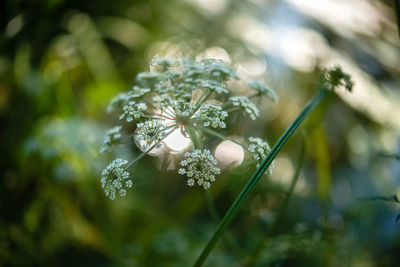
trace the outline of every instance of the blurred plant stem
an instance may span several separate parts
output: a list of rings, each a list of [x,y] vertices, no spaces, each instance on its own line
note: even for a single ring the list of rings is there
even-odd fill
[[[307,116],[311,113],[326,96],[330,95],[333,91],[325,90],[320,90],[301,112],[281,136],[259,167],[242,190],[222,220],[217,229],[194,264],[194,266],[201,266],[207,258],[217,242],[238,212],[244,202],[275,158],[279,152]]]
[[[288,192],[280,208],[277,216],[275,220],[269,228],[268,228],[264,237],[259,243],[254,250],[250,257],[246,259],[246,260],[243,264],[243,266],[249,267],[254,265],[259,257],[269,236],[273,233],[282,222],[286,213],[287,209],[289,205],[289,202],[292,197],[299,177],[304,161],[305,154],[306,150],[306,144],[305,137],[303,137],[297,163],[296,169],[292,179],[290,187]]]
[[[241,144],[241,143],[234,140],[233,139],[223,135],[217,132],[202,126],[198,125],[196,125],[196,127],[208,134],[218,138],[225,141],[229,141],[238,145],[246,149],[247,149],[247,146],[245,144]]]
[[[398,154],[396,154],[384,151],[382,151],[378,153],[374,158],[375,159],[380,157],[387,158],[395,159],[396,160],[400,160],[400,155]]]
[[[400,0],[394,0],[395,4],[395,9],[397,20],[398,30],[399,38],[400,36]]]
[[[210,191],[206,190],[201,190],[202,192],[202,196],[205,203],[210,216],[216,225],[221,221],[220,217],[217,210],[211,194]],[[240,259],[244,259],[246,256],[244,251],[243,250],[236,241],[230,232],[227,232],[224,238],[224,242],[225,241],[228,248],[235,253],[236,256]]]
[[[320,126],[316,128],[313,132],[311,136],[313,141],[313,156],[315,157],[315,161],[317,170],[317,191],[324,208],[324,212],[327,213],[327,209],[329,201],[329,194],[331,187],[331,177],[330,162],[329,149],[327,141],[326,133],[324,128],[321,124]]]
[[[302,132],[302,137],[301,146],[296,166],[295,172],[293,176],[289,190],[278,212],[278,214],[275,220],[267,230],[264,238],[258,244],[249,258],[242,264],[247,267],[254,266],[261,253],[263,248],[264,248],[269,236],[274,233],[277,228],[282,223],[288,207],[290,199],[292,198],[302,167],[303,167],[304,159],[307,147],[307,142],[306,137],[313,134],[314,136],[316,131],[321,128],[321,123],[325,115],[332,98],[330,94],[325,100],[321,102],[319,106],[311,116],[306,127]]]

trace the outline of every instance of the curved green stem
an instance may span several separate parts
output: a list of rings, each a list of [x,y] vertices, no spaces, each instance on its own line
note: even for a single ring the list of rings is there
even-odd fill
[[[205,132],[222,140],[229,141],[230,141],[241,146],[245,148],[247,148],[247,146],[236,141],[217,132],[208,128],[201,126],[196,124],[196,127]]]
[[[204,146],[203,145],[199,136],[195,129],[190,125],[187,126],[189,127],[185,127],[185,129],[187,132],[190,138],[193,143],[195,148],[200,149]]]
[[[240,106],[236,106],[231,108],[227,110],[225,111],[228,112],[228,113],[240,110],[242,108]]]
[[[207,258],[209,254],[226,229],[238,212],[240,208],[264,173],[268,168],[279,152],[299,126],[303,121],[326,96],[331,93],[331,91],[325,90],[321,90],[307,105],[287,129],[281,136],[259,167],[242,190],[224,217],[210,240],[194,264],[194,266],[201,266]]]
[[[202,95],[199,98],[195,104],[193,108],[193,110],[189,116],[187,117],[190,118],[196,113],[196,112],[200,107],[208,98],[211,94],[211,91],[209,90],[205,90],[207,91],[204,91]]]
[[[261,97],[262,95],[262,93],[260,92],[258,92],[252,95],[248,96],[249,99],[257,97]]]
[[[143,115],[142,117],[149,119],[155,119],[160,120],[165,119],[172,120],[172,118],[165,116],[161,114],[156,114],[158,115]]]
[[[201,190],[202,192],[202,196],[207,208],[210,215],[215,224],[218,224],[220,221],[220,217],[217,210],[211,194],[210,191],[206,190]],[[235,253],[238,258],[242,259],[246,257],[245,253],[243,250],[236,241],[230,232],[227,232],[225,237],[224,240],[229,248],[231,250]]]

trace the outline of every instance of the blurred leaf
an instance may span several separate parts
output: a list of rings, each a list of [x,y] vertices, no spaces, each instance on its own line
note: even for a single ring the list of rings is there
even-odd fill
[[[314,151],[314,156],[316,161],[317,173],[317,179],[318,188],[317,190],[320,197],[323,202],[328,201],[331,188],[331,178],[330,161],[328,144],[327,143],[325,131],[322,125],[318,126],[312,134],[312,140]]]

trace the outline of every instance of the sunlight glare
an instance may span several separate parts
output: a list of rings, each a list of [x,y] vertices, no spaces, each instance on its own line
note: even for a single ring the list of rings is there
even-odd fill
[[[190,138],[189,138],[182,134],[181,129],[176,129],[167,137],[163,141],[167,147],[171,150],[172,153],[177,153],[181,152],[185,150],[190,146],[191,142]]]
[[[245,61],[241,63],[240,64],[238,69],[239,73],[243,73],[247,75],[254,76],[260,75],[264,73],[266,70],[266,61],[264,58],[260,58],[258,59],[252,59]]]
[[[196,60],[209,59],[216,59],[221,60],[225,62],[231,62],[230,57],[226,50],[220,47],[211,47],[198,56],[197,55]]]

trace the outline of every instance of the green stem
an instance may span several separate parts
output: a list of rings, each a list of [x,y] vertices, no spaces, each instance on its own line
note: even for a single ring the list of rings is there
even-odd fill
[[[306,148],[306,143],[303,139],[300,151],[295,172],[293,176],[289,190],[281,206],[278,214],[276,219],[272,225],[268,229],[265,236],[259,243],[251,255],[242,266],[250,267],[254,265],[259,257],[261,253],[265,243],[270,234],[274,232],[277,226],[281,224],[288,208],[289,202],[292,197],[303,165]]]
[[[325,90],[321,90],[309,103],[281,136],[267,156],[242,190],[224,217],[210,240],[194,264],[194,266],[201,266],[204,262],[225,230],[234,218],[252,190],[268,168],[279,152],[291,136],[296,130],[302,122],[313,110],[331,91]]]
[[[249,99],[262,96],[262,93],[260,92],[258,92],[252,95],[248,96]]]
[[[240,106],[236,106],[232,108],[231,108],[225,111],[229,113],[232,112],[242,109],[241,108]]]
[[[374,157],[383,157],[390,158],[398,160],[400,160],[400,155],[398,154],[391,153],[383,151],[381,152],[380,152]]]
[[[207,91],[204,91],[202,95],[201,95],[196,103],[195,103],[193,111],[188,117],[189,118],[191,118],[196,112],[200,107],[208,98],[211,94],[211,91],[209,90],[205,90]]]
[[[233,106],[233,103],[231,102],[226,102],[225,104],[221,105],[222,109],[224,110],[229,107]]]
[[[358,198],[358,200],[363,201],[384,201],[400,203],[400,201],[397,196],[398,195],[394,195],[392,196],[387,197],[383,196],[375,196],[360,198]]]
[[[219,216],[214,202],[210,192],[209,190],[201,190],[202,192],[202,196],[207,208],[210,215],[215,224],[218,224],[220,221],[220,216]],[[231,234],[230,232],[227,232],[225,237],[224,240],[229,248],[231,250],[235,253],[237,257],[242,259],[246,257],[244,252]]]
[[[247,148],[247,146],[240,143],[219,133],[215,131],[202,126],[196,124],[195,128],[196,127],[205,132],[220,139],[227,141],[230,141],[241,146],[245,148]]]
[[[161,112],[160,114],[164,114],[167,118],[168,116],[168,119],[172,119],[172,121],[175,117],[174,110],[170,110],[169,108],[164,108]]]
[[[201,140],[196,131],[191,125],[187,125],[189,126],[184,128],[187,132],[190,138],[193,143],[195,148],[200,149],[203,147]]]
[[[157,115],[143,115],[142,117],[149,119],[155,119],[159,120],[166,119],[171,120],[173,119],[160,114]]]
[[[150,106],[152,109],[156,110],[157,109],[153,104],[153,103],[146,101],[144,101],[146,105]]]

